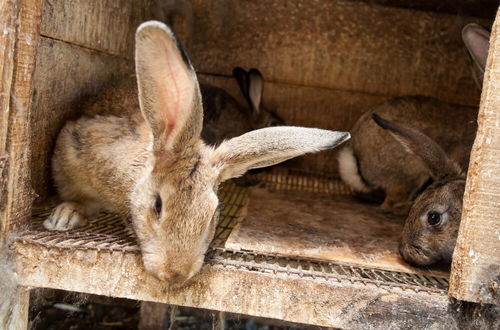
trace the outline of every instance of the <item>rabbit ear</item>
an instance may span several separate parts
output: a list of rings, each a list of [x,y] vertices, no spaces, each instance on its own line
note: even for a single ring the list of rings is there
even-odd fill
[[[282,126],[261,129],[252,131],[238,137],[223,142],[214,152],[212,156],[211,161],[214,167],[219,170],[219,181],[221,182],[231,178],[239,176],[251,169],[264,167],[276,164],[294,157],[304,154],[332,148],[349,139],[351,135],[347,132],[343,132],[324,130],[315,128],[293,127]]]
[[[259,70],[253,68],[247,73],[248,87],[248,97],[252,109],[254,114],[258,116],[260,112],[260,107],[263,91],[264,82],[262,75]]]
[[[233,70],[233,76],[236,80],[244,97],[248,102],[248,88],[247,71],[240,67],[235,67]]]
[[[471,57],[473,64],[473,68],[476,81],[480,88],[482,87],[483,78],[489,49],[489,43],[490,33],[486,29],[475,23],[472,23],[465,26],[462,31],[462,38],[465,45]]]
[[[372,115],[373,120],[381,127],[389,132],[408,152],[413,154],[420,158],[429,170],[432,177],[435,181],[447,178],[460,176],[462,173],[460,166],[448,157],[443,149],[434,141],[426,135],[414,129],[398,123],[382,119],[381,117],[374,113]]]
[[[179,144],[188,144],[194,140],[199,138],[202,126],[202,112],[197,78],[189,60],[177,42],[173,33],[165,24],[153,20],[140,25],[136,33],[136,46],[135,53],[136,73],[138,84],[140,107],[144,117],[152,129],[154,140],[153,147],[155,152],[162,152],[166,149],[180,150],[175,147]]]

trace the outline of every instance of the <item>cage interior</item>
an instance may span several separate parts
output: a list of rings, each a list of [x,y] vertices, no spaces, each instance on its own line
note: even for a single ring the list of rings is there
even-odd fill
[[[362,113],[377,104],[396,96],[420,94],[471,107],[471,112],[478,105],[479,92],[474,83],[460,32],[464,23],[475,22],[490,27],[494,12],[490,3],[481,3],[484,15],[476,14],[466,2],[446,2],[441,9],[424,0],[420,6],[394,7],[392,1],[297,1],[285,4],[277,0],[264,3],[249,1],[220,2],[214,1],[152,2],[148,5],[127,4],[118,14],[116,22],[99,29],[100,22],[92,17],[92,7],[88,11],[66,7],[63,0],[44,6],[41,35],[34,78],[32,133],[33,146],[32,183],[38,196],[30,229],[20,237],[21,241],[53,247],[73,249],[104,249],[139,252],[134,235],[127,221],[105,213],[90,221],[90,225],[67,233],[47,232],[41,224],[53,205],[55,192],[50,177],[50,157],[57,134],[66,120],[79,117],[81,101],[96,94],[108,84],[133,71],[131,39],[138,22],[151,18],[164,19],[177,30],[197,71],[200,81],[223,87],[243,104],[243,99],[231,74],[233,67],[257,68],[263,73],[265,81],[263,101],[289,124],[340,130],[349,130]],[[404,263],[399,257],[397,245],[404,219],[382,213],[376,205],[364,204],[353,197],[350,190],[338,180],[335,149],[292,160],[271,171],[255,174],[261,183],[254,187],[242,187],[230,182],[219,191],[224,207],[216,235],[207,257],[208,262],[259,268],[266,272],[287,272],[302,276],[347,277],[371,281],[440,290],[446,289],[448,272],[441,269],[416,269]],[[67,28],[72,10],[74,26],[88,22],[97,25],[74,35]],[[105,12],[99,14],[107,18],[115,16]]]

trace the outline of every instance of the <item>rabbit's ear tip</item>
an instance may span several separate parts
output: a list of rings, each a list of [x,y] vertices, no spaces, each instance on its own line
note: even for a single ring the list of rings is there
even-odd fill
[[[138,26],[137,31],[138,34],[143,33],[145,33],[149,31],[159,30],[164,32],[170,35],[173,35],[172,30],[165,24],[159,21],[150,20],[152,21],[147,21],[142,23]]]

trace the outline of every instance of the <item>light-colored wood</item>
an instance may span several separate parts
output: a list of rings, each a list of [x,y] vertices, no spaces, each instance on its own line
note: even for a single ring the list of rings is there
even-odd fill
[[[388,99],[388,97],[370,94],[311,87],[293,85],[281,83],[265,82],[263,100],[265,105],[284,119],[287,125],[293,125],[338,130],[349,131],[360,116],[370,108]],[[337,173],[337,163],[336,156],[339,148],[296,158],[287,162],[287,166],[325,173]],[[225,89],[243,105],[246,104],[235,79],[227,77],[199,74],[200,82],[211,84]]]
[[[234,228],[224,246],[230,249],[320,260],[330,262],[399,272],[416,273],[444,277],[448,276],[447,272],[429,269],[424,270],[412,267],[403,261],[398,252],[399,237],[404,223],[404,217],[392,216],[381,212],[378,206],[361,203],[351,197],[314,194],[303,192],[270,192],[261,188],[252,188],[247,216]]]
[[[123,76],[133,72],[133,63],[121,57],[113,56],[41,36],[34,78],[35,91],[33,97],[33,108],[31,122],[32,156],[33,160],[31,164],[33,188],[41,200],[47,196],[50,185],[50,160],[54,143],[58,133],[66,121],[70,119],[75,119],[79,116],[82,103],[99,92],[103,88],[117,81]]]
[[[311,279],[304,279],[294,275],[276,275],[218,265],[205,265],[200,274],[193,278],[191,284],[181,289],[170,288],[144,272],[139,255],[134,253],[111,252],[106,250],[96,251],[53,249],[16,242],[16,264],[22,284],[28,286],[41,286],[66,290],[201,308],[279,319],[287,321],[342,328],[364,328],[370,326],[376,328],[407,328],[417,325],[421,328],[432,328],[453,321],[453,317],[448,312],[448,296],[444,293],[426,291],[419,292],[344,280],[327,282],[321,278]]]
[[[31,150],[29,127],[31,112],[31,97],[33,88],[32,81],[39,30],[41,13],[41,0],[23,1],[0,1],[3,26],[1,46],[5,46],[0,63],[2,77],[1,98],[0,155],[3,159],[2,164],[2,177],[3,184],[0,188],[0,216],[1,222],[0,235],[4,236],[23,224],[30,217],[33,195],[30,185],[30,175],[29,166]]]
[[[193,4],[194,18],[193,40],[190,55],[197,70],[206,73],[230,75],[233,66],[258,67],[267,79],[278,82],[394,96],[417,94],[436,97],[448,102],[477,106],[479,93],[473,81],[468,59],[461,40],[461,28],[466,23],[474,21],[489,25],[490,21],[466,17],[365,4],[356,1],[324,0],[285,2],[278,0],[267,1],[265,5],[257,1],[233,1],[227,2],[195,0]]]
[[[500,12],[493,27],[490,43],[490,48],[485,77],[478,121],[478,131],[472,151],[467,181],[459,235],[453,259],[450,287],[450,294],[458,299],[475,302],[500,304]]]

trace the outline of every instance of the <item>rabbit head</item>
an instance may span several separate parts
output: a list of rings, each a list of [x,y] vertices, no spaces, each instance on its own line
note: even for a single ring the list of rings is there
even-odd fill
[[[480,90],[482,86],[485,69],[489,48],[489,44],[490,32],[478,24],[470,23],[465,26],[462,31],[462,38],[470,56],[474,78]]]
[[[203,119],[203,112],[197,76],[188,58],[177,43],[175,37],[167,26],[159,22],[150,21],[142,24],[137,30],[135,60],[141,112],[151,132],[151,143],[148,150],[146,170],[137,183],[131,196],[133,225],[138,237],[146,270],[160,279],[179,285],[185,282],[200,270],[209,244],[213,238],[220,208],[217,193],[218,183],[241,175],[250,169],[268,166],[310,152],[331,148],[350,138],[349,133],[297,127],[276,127],[257,130],[223,142],[215,149],[204,144],[200,137]]]
[[[373,113],[373,120],[381,127],[386,130],[409,152],[420,158],[432,177],[433,183],[418,196],[412,205],[403,230],[399,250],[404,260],[412,264],[423,266],[432,264],[439,261],[450,262],[455,245],[461,218],[462,201],[465,185],[465,176],[459,165],[449,158],[441,147],[434,141],[424,134],[414,129],[398,123],[385,120]]]
[[[264,86],[264,79],[259,69],[253,68],[247,71],[240,67],[235,67],[233,70],[233,75],[236,80],[245,99],[247,101],[250,118],[252,119],[253,129],[268,127],[279,126],[284,125],[284,120],[271,110],[264,107],[262,103],[262,98]]]

